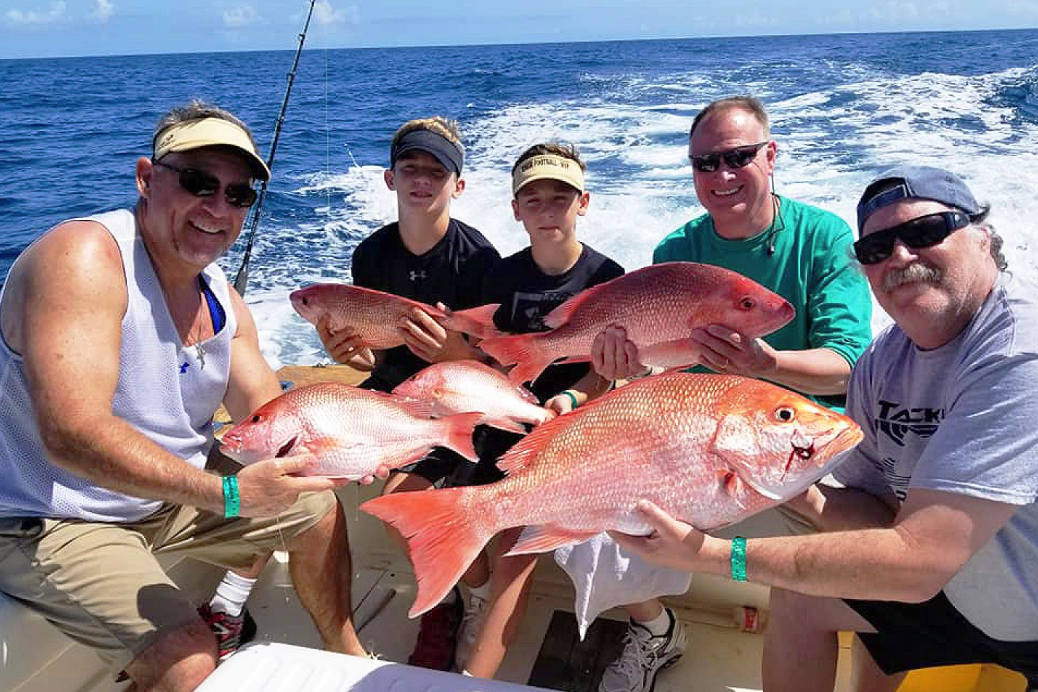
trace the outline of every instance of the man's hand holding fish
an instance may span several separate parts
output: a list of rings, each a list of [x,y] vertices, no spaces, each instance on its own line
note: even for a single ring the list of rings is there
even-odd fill
[[[636,506],[653,528],[650,534],[642,536],[636,536],[614,531],[608,532],[613,539],[624,548],[654,563],[667,567],[693,572],[705,571],[725,575],[728,571],[713,571],[710,566],[727,560],[730,553],[730,541],[714,537],[697,530],[691,525],[677,519],[649,500],[640,500]]]

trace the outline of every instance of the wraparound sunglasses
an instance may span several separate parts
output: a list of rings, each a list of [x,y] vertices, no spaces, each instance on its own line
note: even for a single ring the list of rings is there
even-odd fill
[[[906,246],[915,249],[927,248],[938,244],[944,240],[953,232],[969,225],[970,221],[969,217],[961,211],[952,210],[922,216],[892,227],[863,236],[853,244],[854,253],[858,261],[863,265],[877,264],[889,258],[893,251],[896,240],[900,239]]]
[[[207,172],[192,168],[180,168],[161,161],[153,161],[153,163],[178,173],[180,186],[188,193],[197,197],[205,197],[215,195],[221,186],[221,182],[217,177]],[[248,208],[257,200],[257,192],[252,186],[246,183],[235,183],[224,186],[224,197],[229,205],[239,208]]]
[[[756,157],[758,152],[769,143],[766,141],[755,144],[742,146],[722,151],[699,155],[690,155],[691,164],[696,171],[706,173],[711,173],[718,170],[722,159],[729,168],[736,169],[745,167]]]

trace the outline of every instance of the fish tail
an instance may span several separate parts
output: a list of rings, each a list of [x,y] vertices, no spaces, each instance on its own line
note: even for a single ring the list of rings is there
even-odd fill
[[[500,305],[498,302],[464,310],[453,311],[444,319],[445,327],[453,331],[459,331],[483,339],[501,336],[502,334],[494,324],[493,317]]]
[[[535,380],[554,359],[549,355],[545,355],[542,350],[542,335],[537,333],[491,338],[482,342],[480,348],[503,365],[517,364],[510,372],[508,376],[511,382],[519,384]]]
[[[445,446],[473,462],[478,462],[478,456],[473,445],[473,428],[482,421],[484,414],[480,412],[472,412],[452,415],[439,420],[446,426],[447,438],[444,442]]]
[[[359,508],[394,527],[408,542],[409,551],[417,582],[417,595],[408,616],[414,618],[434,607],[451,590],[478,555],[493,534],[479,528],[479,522],[473,521],[460,500],[470,488],[448,488],[386,495],[364,502]]]

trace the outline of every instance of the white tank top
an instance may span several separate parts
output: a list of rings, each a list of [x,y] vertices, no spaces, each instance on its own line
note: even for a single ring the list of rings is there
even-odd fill
[[[202,275],[224,316],[223,325],[212,338],[201,344],[202,359],[196,346],[184,347],[166,305],[164,296],[131,211],[120,210],[88,218],[105,226],[118,243],[126,276],[128,300],[122,323],[119,377],[112,404],[112,411],[162,448],[201,469],[213,440],[212,417],[224,398],[228,381],[231,339],[238,329],[229,297],[228,281],[217,265],[207,266]],[[0,338],[0,516],[39,516],[113,522],[138,520],[161,508],[162,502],[134,497],[99,487],[48,462],[35,421],[21,357]]]

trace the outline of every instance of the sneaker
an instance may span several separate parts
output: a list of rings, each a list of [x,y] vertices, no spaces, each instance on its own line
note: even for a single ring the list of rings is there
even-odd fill
[[[687,642],[684,626],[676,620],[674,613],[670,608],[665,608],[670,624],[667,632],[663,635],[653,636],[647,628],[630,620],[624,641],[625,645],[621,655],[605,669],[599,687],[599,692],[653,692],[658,672],[672,665],[679,660],[686,648]]]
[[[487,600],[470,592],[468,602],[465,608],[459,631],[455,654],[455,663],[458,671],[464,670],[468,662],[472,649],[475,644],[477,636],[482,628],[486,615]]]
[[[411,665],[438,670],[449,670],[453,664],[459,626],[462,618],[463,602],[459,591],[455,588],[455,601],[450,604],[440,604],[423,614],[420,620],[420,626],[414,650],[409,657],[407,663]]]
[[[219,660],[223,661],[240,648],[240,646],[252,640],[257,632],[256,623],[246,608],[236,617],[225,612],[212,610],[209,604],[204,604],[198,608],[198,613],[213,632],[217,640]]]

